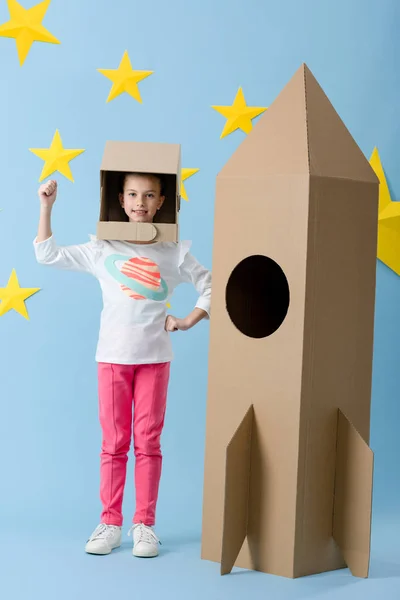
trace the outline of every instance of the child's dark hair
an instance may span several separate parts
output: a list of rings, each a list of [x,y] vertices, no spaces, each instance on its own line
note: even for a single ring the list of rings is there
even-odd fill
[[[159,182],[160,186],[160,195],[165,197],[165,181],[163,176],[159,174],[154,173],[132,172],[124,172],[126,173],[121,173],[120,178],[119,186],[120,190],[120,193],[123,193],[126,180],[127,176],[140,176],[144,177],[145,176],[155,178]]]

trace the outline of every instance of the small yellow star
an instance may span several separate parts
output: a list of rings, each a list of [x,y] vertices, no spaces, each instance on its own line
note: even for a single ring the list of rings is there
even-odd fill
[[[0,288],[0,317],[12,309],[22,315],[25,319],[29,320],[29,316],[25,304],[25,300],[40,290],[40,288],[21,288],[18,279],[15,269],[13,269],[6,288]]]
[[[200,170],[201,169],[194,169],[182,168],[181,171],[181,196],[184,200],[188,201],[188,198],[186,190],[183,182],[192,176]]]
[[[8,0],[8,7],[10,14],[10,20],[0,26],[0,37],[13,38],[16,40],[17,50],[21,67],[25,61],[33,43],[34,42],[43,42],[48,43],[61,44],[47,29],[42,26],[42,22],[49,6],[51,0],[46,0],[28,9],[23,8],[16,0]]]
[[[247,135],[252,129],[252,119],[253,119],[263,113],[268,108],[264,107],[255,107],[247,106],[242,88],[240,86],[233,103],[231,106],[211,106],[213,108],[225,117],[227,121],[220,137],[221,139],[238,129],[240,129]]]
[[[378,241],[378,259],[380,260],[400,276],[400,202],[392,201],[389,189],[383,168],[377,148],[374,149],[370,159],[370,163],[380,182],[379,191]]]
[[[98,69],[98,71],[113,82],[112,88],[106,101],[107,103],[114,99],[121,94],[125,92],[127,93],[140,103],[142,102],[139,89],[137,84],[144,79],[151,75],[154,71],[145,71],[133,70],[128,53],[126,50],[119,65],[118,69]]]
[[[44,149],[28,149],[34,154],[46,162],[44,165],[39,181],[41,181],[57,171],[73,182],[74,181],[70,167],[69,162],[76,157],[85,151],[82,149],[64,149],[59,131],[56,129],[50,148]]]

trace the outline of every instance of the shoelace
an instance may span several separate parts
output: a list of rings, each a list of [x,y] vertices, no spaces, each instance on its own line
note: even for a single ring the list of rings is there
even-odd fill
[[[109,526],[105,524],[100,524],[93,533],[89,539],[89,541],[93,541],[96,539],[103,539],[108,537],[111,536],[114,531],[114,529],[117,527],[113,526]]]
[[[161,542],[151,528],[142,524],[133,525],[128,532],[129,537],[133,531],[138,531],[139,534],[137,539],[137,543],[141,542],[150,543],[154,542],[161,545]]]

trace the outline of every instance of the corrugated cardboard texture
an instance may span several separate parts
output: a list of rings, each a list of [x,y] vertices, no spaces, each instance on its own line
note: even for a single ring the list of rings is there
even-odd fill
[[[135,142],[107,141],[106,143],[101,166],[101,171],[107,171],[128,172],[133,171],[147,173],[180,174],[180,145],[176,144],[169,144],[145,142]]]
[[[132,236],[132,240],[143,242],[155,241],[157,237],[157,229],[152,223],[129,223],[99,222],[97,226],[97,239],[113,239],[122,235],[126,241],[130,241],[128,237]]]
[[[369,440],[370,398],[375,287],[378,180],[308,69],[303,65],[217,176],[213,262],[213,318],[210,324],[210,339],[203,516],[202,558],[220,562],[223,524],[225,452],[239,421],[251,402],[254,407],[256,428],[252,440],[252,455],[248,536],[235,565],[290,577],[322,572],[344,566],[343,558],[332,536],[332,527],[338,407],[347,415],[367,444]],[[255,255],[264,255],[278,264],[288,281],[290,301],[286,318],[271,336],[258,338],[245,335],[234,325],[227,310],[227,286],[233,271],[241,261]],[[263,280],[270,275],[259,268],[252,271],[255,283],[247,288],[249,312],[255,301],[249,295],[279,293],[272,284],[266,292]],[[242,209],[251,202],[251,218]]]
[[[121,184],[123,174],[132,172],[157,174],[163,176],[165,200],[162,207],[156,214],[154,221],[157,231],[157,241],[178,241],[178,215],[180,208],[180,146],[175,144],[140,143],[136,142],[117,142],[107,141],[104,151],[100,174],[101,190],[100,213],[97,234],[100,239],[126,239],[140,241],[146,240],[148,234],[142,224],[134,224],[127,226],[128,218],[120,204],[119,194],[122,190]],[[101,225],[104,222],[114,223],[112,226]],[[127,230],[130,237],[125,238]]]
[[[220,172],[219,177],[245,177],[258,178],[267,176],[305,174],[339,178],[378,183],[378,179],[366,159],[316,80],[307,67],[303,66],[296,73],[266,112],[262,115],[254,128],[241,144]]]
[[[226,455],[224,523],[222,547],[221,564],[221,574],[226,574],[230,572],[237,558],[247,534],[251,456],[251,445],[254,414],[252,405],[241,422],[227,448]]]
[[[309,205],[310,209],[307,258],[307,274],[303,358],[303,367],[299,448],[299,464],[295,566],[298,575],[343,566],[341,555],[329,540],[332,524],[335,460],[337,411],[338,407],[346,414],[367,443],[369,442],[376,259],[377,219],[377,190],[375,184],[337,179],[311,178]]]
[[[103,222],[98,222],[97,227],[97,238],[106,240],[119,239],[129,241],[170,241],[174,242],[179,237],[177,225],[158,224],[155,226],[150,223],[137,224],[129,223]]]
[[[236,565],[292,576],[294,560],[294,534],[296,507],[303,341],[307,239],[309,178],[305,176],[270,177],[262,181],[244,178],[217,180],[217,192],[213,265],[213,318],[210,325],[209,372],[206,424],[205,485],[204,493],[202,551],[203,558],[220,562],[222,534],[222,508],[224,504],[224,473],[226,448],[250,402],[254,405],[257,426],[252,451],[249,525],[251,553],[246,543]],[[289,283],[291,301],[286,318],[279,329],[270,337],[255,339],[244,335],[234,326],[226,309],[226,286],[233,270],[246,257],[259,254],[266,255],[279,263]],[[256,222],[243,218],[242,208],[245,197],[258,205]],[[267,274],[255,271],[253,277],[261,283]],[[241,233],[233,236],[236,226]]]
[[[373,452],[343,413],[339,409],[338,418],[337,453],[335,491],[333,535],[341,550],[345,560],[353,575],[364,578],[368,577],[369,565],[372,501],[373,473]]]

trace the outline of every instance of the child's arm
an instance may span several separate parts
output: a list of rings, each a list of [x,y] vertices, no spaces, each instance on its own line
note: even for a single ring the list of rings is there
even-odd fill
[[[36,240],[37,242],[41,242],[45,241],[51,237],[52,237],[51,220],[52,206],[48,206],[45,204],[41,204],[40,209],[40,214],[38,230],[38,234]]]
[[[183,281],[193,284],[199,294],[200,294],[195,307],[193,311],[183,319],[179,319],[171,315],[168,316],[166,322],[166,331],[176,331],[178,330],[185,331],[191,328],[203,319],[210,317],[211,301],[211,283],[212,279],[211,272],[199,263],[192,255],[188,253],[180,267],[181,276]]]
[[[168,315],[166,321],[166,330],[171,332],[179,330],[185,331],[191,328],[203,319],[209,316],[207,312],[202,309],[196,307],[186,318],[182,319],[177,318],[171,315]]]
[[[58,247],[52,233],[51,222],[51,217],[52,211],[57,195],[57,182],[52,180],[40,186],[38,194],[40,199],[40,216],[37,236],[34,242],[34,248],[37,260],[41,264],[49,265],[68,270],[88,272],[93,273],[95,258],[95,252],[91,243],[81,245]]]

